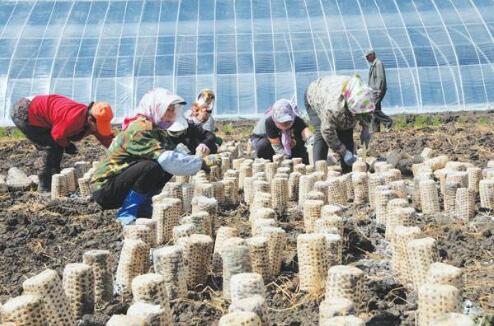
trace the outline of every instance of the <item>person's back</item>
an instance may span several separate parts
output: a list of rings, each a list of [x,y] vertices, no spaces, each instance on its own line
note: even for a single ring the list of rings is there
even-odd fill
[[[357,121],[345,107],[345,103],[342,94],[342,90],[345,84],[350,80],[351,76],[335,75],[329,75],[318,78],[309,85],[307,89],[306,98],[307,102],[325,124],[329,123],[337,125],[339,129],[346,130],[355,128]]]
[[[50,128],[57,124],[68,120],[73,121],[76,116],[83,115],[82,124],[85,122],[86,115],[88,110],[88,105],[76,102],[62,95],[53,94],[51,95],[45,95],[35,96],[31,102],[29,113],[29,120],[32,125],[46,128]]]
[[[257,136],[261,137],[265,137],[266,135],[266,129],[265,124],[266,126],[266,119],[270,116],[264,115],[258,120],[258,121],[255,125],[253,130],[252,133]]]

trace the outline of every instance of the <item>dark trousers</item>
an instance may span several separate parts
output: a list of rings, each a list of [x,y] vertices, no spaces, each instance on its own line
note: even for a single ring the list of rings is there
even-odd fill
[[[313,159],[314,163],[320,160],[327,160],[328,152],[328,146],[322,136],[321,131],[321,121],[319,117],[313,108],[308,103],[306,94],[304,94],[304,100],[305,106],[310,122],[313,126],[315,130],[314,136],[313,153]]]
[[[387,128],[391,128],[393,121],[390,117],[383,112],[382,111],[381,103],[384,96],[376,100],[375,105],[375,109],[372,115],[372,131],[377,132],[379,132],[381,128],[381,122]]]
[[[271,161],[275,153],[268,138],[255,135],[254,134],[251,138],[252,145],[255,151],[257,158],[261,158],[266,159]],[[296,146],[292,148],[292,157],[302,158],[303,163],[308,165],[308,161],[309,163],[307,150],[304,144],[296,144]]]
[[[121,207],[124,200],[129,192],[132,190],[139,193],[150,195],[158,193],[171,178],[173,176],[163,170],[157,161],[153,160],[143,159],[130,166],[104,184],[102,188],[93,193],[93,199],[104,209],[113,209]]]
[[[18,129],[25,134],[26,137],[41,151],[44,163],[40,173],[40,177],[50,178],[52,174],[60,173],[60,167],[64,149],[54,141],[51,135],[51,130],[49,129],[31,126],[28,121],[28,112],[30,101],[25,98],[22,98],[12,106],[11,113],[11,118]]]
[[[310,106],[307,100],[306,93],[304,96],[305,107],[309,117],[311,123],[315,129],[314,138],[313,153],[313,157],[314,163],[319,160],[323,160],[326,161],[328,156],[328,145],[322,136],[321,131],[321,121],[315,110]],[[347,149],[353,153],[354,151],[353,128],[348,130],[337,130],[337,135],[340,141],[344,144]],[[340,162],[343,174],[351,171],[351,167],[345,164],[341,157]]]

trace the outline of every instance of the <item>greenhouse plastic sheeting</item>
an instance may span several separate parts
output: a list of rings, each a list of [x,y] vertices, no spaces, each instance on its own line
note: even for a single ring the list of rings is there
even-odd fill
[[[212,88],[217,94],[215,113],[218,117],[252,117],[260,114],[278,98],[294,98],[303,109],[303,93],[308,84],[317,77],[329,74],[359,74],[367,80],[368,65],[363,55],[367,48],[374,48],[386,67],[388,89],[382,108],[388,113],[438,111],[480,108],[488,108],[494,101],[494,0],[235,0],[24,1],[1,0],[0,8],[0,125],[10,125],[9,108],[18,98],[37,94],[58,93],[86,103],[95,99],[109,102],[116,110],[116,122],[132,111],[143,94],[153,87],[166,87],[181,95],[190,103],[201,88]]]

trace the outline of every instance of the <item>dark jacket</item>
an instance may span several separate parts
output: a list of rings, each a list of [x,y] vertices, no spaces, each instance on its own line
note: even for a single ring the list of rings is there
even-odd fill
[[[217,147],[215,141],[215,135],[211,132],[204,129],[199,125],[193,124],[195,123],[188,121],[188,128],[186,134],[178,138],[178,141],[182,143],[187,146],[191,153],[195,153],[195,150],[198,145],[202,143],[206,145],[210,149],[210,153],[213,154],[217,153]]]

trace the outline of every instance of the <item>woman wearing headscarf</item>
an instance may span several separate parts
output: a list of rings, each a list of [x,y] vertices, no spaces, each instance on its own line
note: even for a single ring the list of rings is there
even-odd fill
[[[185,101],[181,97],[161,88],[156,88],[144,95],[139,104],[136,116],[124,121],[123,129],[114,140],[108,150],[105,157],[97,166],[91,180],[91,188],[95,201],[104,209],[120,208],[117,213],[117,219],[124,225],[132,223],[138,216],[139,209],[144,205],[150,205],[152,195],[160,191],[172,175],[193,175],[201,169],[208,170],[207,166],[202,158],[175,150],[188,126],[182,112]]]
[[[311,124],[315,127],[314,146],[314,162],[318,160],[326,160],[328,155],[328,147],[341,156],[340,161],[343,173],[351,171],[351,167],[357,158],[354,154],[353,130],[358,122],[363,127],[360,135],[361,143],[367,146],[371,138],[368,127],[371,120],[371,114],[375,107],[372,91],[358,76],[340,76],[336,75],[322,77],[312,82],[305,91],[305,105]]]
[[[190,110],[187,111],[185,115],[189,123],[194,125],[212,133],[215,138],[215,142],[217,145],[221,145],[223,141],[221,138],[216,136],[215,131],[215,121],[212,115],[214,107],[215,101],[215,94],[212,90],[208,89],[201,90],[196,99],[192,104]]]
[[[257,157],[271,160],[276,153],[286,158],[298,157],[303,159],[304,164],[308,164],[308,155],[305,143],[310,141],[312,134],[303,119],[299,117],[296,105],[285,99],[280,99],[274,103],[265,116],[259,120],[254,128],[251,141]]]
[[[217,147],[215,141],[215,135],[210,131],[204,128],[200,125],[191,120],[187,120],[182,114],[177,116],[177,123],[179,122],[182,127],[180,130],[171,130],[170,128],[173,123],[160,121],[158,125],[161,129],[167,130],[171,133],[180,145],[181,143],[180,150],[188,154],[193,153],[202,156],[212,154],[217,152]],[[151,112],[150,110],[154,107],[151,103],[141,102],[132,118],[125,118],[121,128],[125,130],[130,123],[141,116],[152,117],[150,118],[159,122],[159,116],[163,112]],[[148,101],[154,100],[150,96],[147,100]],[[184,107],[183,104],[180,108],[181,113]],[[164,90],[170,94],[172,93],[168,90]]]
[[[186,112],[186,116],[187,120],[191,121],[196,125],[200,125],[204,129],[214,133],[215,129],[215,121],[212,115],[213,110],[215,101],[215,95],[213,91],[209,89],[203,89],[198,95],[196,100],[192,104],[191,109]]]

